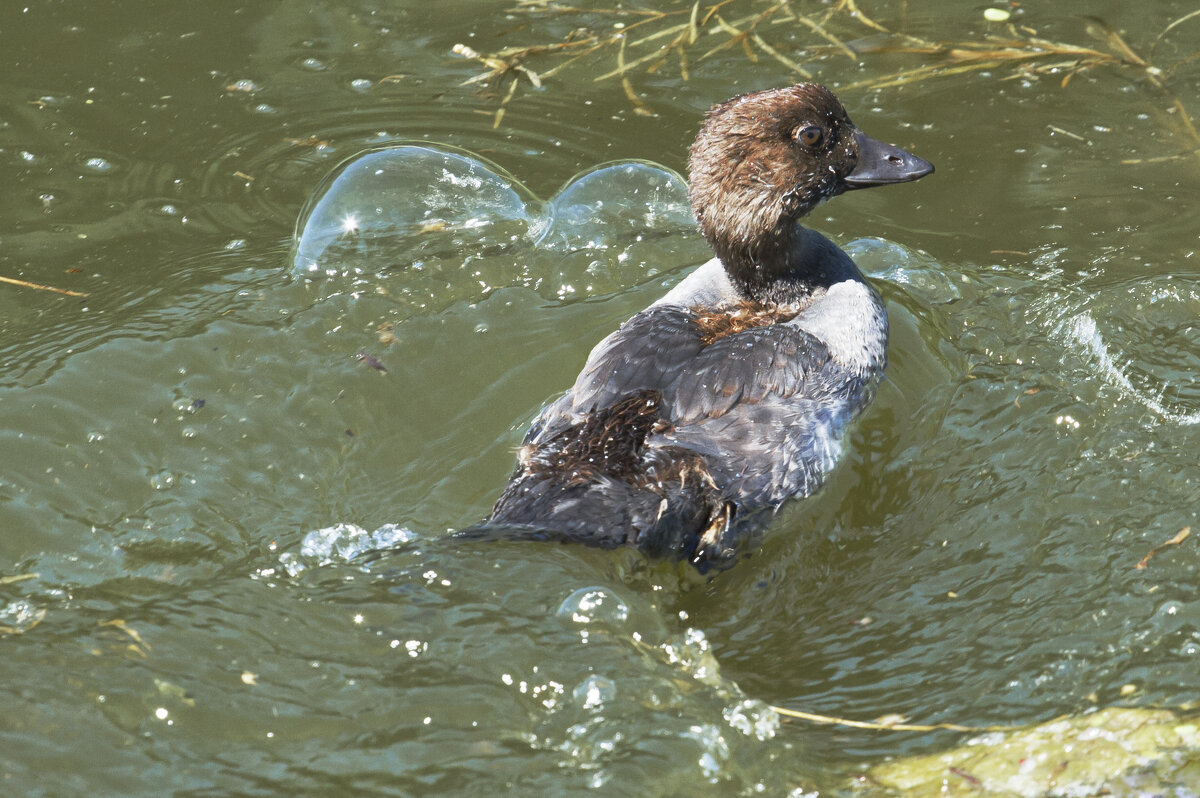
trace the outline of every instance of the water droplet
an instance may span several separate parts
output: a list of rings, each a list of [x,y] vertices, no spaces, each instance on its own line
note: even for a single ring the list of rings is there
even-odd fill
[[[95,156],[85,160],[84,164],[86,168],[95,173],[103,174],[112,171],[114,165],[109,161],[102,157]]]
[[[178,479],[176,475],[167,470],[162,470],[152,475],[150,480],[152,487],[156,490],[166,490],[174,487]]]
[[[248,93],[257,91],[261,88],[253,81],[248,79],[240,79],[231,84],[226,87],[226,91],[231,91],[244,92]]]
[[[752,736],[761,741],[773,738],[776,734],[780,726],[780,717],[770,706],[760,700],[746,699],[733,706],[725,708],[723,715],[730,726],[748,736]]]
[[[616,684],[609,678],[593,673],[577,686],[573,692],[573,697],[584,709],[597,709],[616,697]]]
[[[46,614],[46,610],[35,606],[26,599],[17,599],[0,608],[0,626],[4,626],[21,631],[26,631],[37,625]]]
[[[626,603],[603,587],[587,587],[576,590],[562,602],[557,611],[558,616],[569,618],[577,623],[586,624],[598,622],[620,625],[628,619],[629,609]]]

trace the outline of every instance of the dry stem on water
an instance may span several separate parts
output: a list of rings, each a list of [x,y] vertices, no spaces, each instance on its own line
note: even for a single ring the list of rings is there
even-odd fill
[[[1099,44],[1092,46],[1048,40],[1031,27],[1005,22],[1002,35],[990,33],[975,41],[935,41],[895,30],[864,12],[855,0],[841,0],[810,14],[800,10],[813,4],[795,0],[695,0],[691,3],[666,4],[669,10],[633,8],[581,8],[554,0],[518,0],[514,13],[579,17],[581,24],[561,41],[509,47],[485,55],[458,44],[455,53],[481,62],[487,70],[465,82],[488,84],[500,99],[493,121],[496,127],[524,81],[536,87],[562,70],[585,63],[596,69],[593,56],[613,55],[612,68],[601,67],[596,83],[618,78],[636,113],[646,115],[654,113],[633,85],[637,73],[652,74],[674,61],[682,79],[687,80],[694,65],[723,50],[737,48],[755,63],[762,55],[777,62],[798,79],[814,79],[807,64],[830,55],[864,63],[884,54],[921,61],[915,66],[838,86],[838,90],[877,89],[989,70],[1006,71],[1007,77],[1060,74],[1063,89],[1076,74],[1102,65],[1135,73],[1167,100],[1167,122],[1184,140],[1179,154],[1167,158],[1200,156],[1200,135],[1181,99],[1172,92],[1168,79],[1177,66],[1200,57],[1200,51],[1163,67],[1151,60],[1163,39],[1188,23],[1200,24],[1200,10],[1173,19],[1142,52],[1102,19],[1085,17],[1087,31]],[[782,33],[801,35],[812,43],[799,49],[783,40]],[[529,66],[530,61],[539,61],[539,72]]]

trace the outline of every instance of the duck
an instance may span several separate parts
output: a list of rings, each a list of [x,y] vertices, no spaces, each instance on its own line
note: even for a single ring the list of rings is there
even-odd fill
[[[688,154],[689,195],[695,220],[715,256],[595,345],[571,389],[541,409],[520,446],[514,471],[481,528],[510,537],[571,541],[605,548],[634,547],[651,556],[684,559],[702,571],[734,562],[743,547],[787,501],[813,495],[840,460],[847,429],[870,402],[887,363],[888,322],[885,304],[850,257],[828,238],[799,222],[820,203],[847,191],[914,181],[935,171],[931,162],[862,133],[832,91],[816,83],[806,83],[740,95],[711,108]]]

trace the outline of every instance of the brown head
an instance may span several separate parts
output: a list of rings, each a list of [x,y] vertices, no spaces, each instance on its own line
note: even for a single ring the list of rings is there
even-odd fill
[[[787,267],[786,261],[797,226],[793,223],[823,200],[851,189],[915,180],[933,171],[933,165],[896,147],[869,138],[855,126],[834,94],[818,84],[801,84],[743,95],[712,108],[689,153],[690,199],[702,232],[735,280],[743,272],[776,272]]]

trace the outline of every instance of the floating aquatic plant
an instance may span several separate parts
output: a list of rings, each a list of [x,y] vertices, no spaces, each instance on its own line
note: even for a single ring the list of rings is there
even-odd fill
[[[484,84],[500,98],[493,125],[500,126],[506,109],[522,84],[539,87],[559,72],[574,67],[599,71],[593,82],[619,80],[636,113],[648,116],[654,112],[634,87],[634,79],[674,64],[683,80],[688,80],[692,66],[725,49],[739,48],[752,63],[763,57],[775,60],[798,79],[812,79],[815,75],[806,65],[832,54],[860,62],[887,55],[920,60],[919,64],[843,85],[839,89],[877,89],[989,70],[1005,71],[1008,78],[1062,74],[1060,84],[1064,89],[1078,73],[1104,66],[1139,73],[1153,89],[1167,97],[1171,123],[1187,141],[1183,152],[1165,158],[1200,156],[1200,134],[1180,99],[1170,90],[1169,79],[1176,68],[1200,56],[1200,50],[1163,67],[1152,59],[1159,44],[1187,22],[1200,22],[1200,11],[1189,12],[1172,21],[1141,52],[1102,18],[1085,17],[1085,30],[1097,43],[1088,45],[1047,39],[1031,26],[1014,22],[1008,7],[987,9],[984,17],[992,31],[977,40],[942,41],[892,27],[865,12],[855,0],[839,0],[809,14],[804,9],[812,5],[794,0],[719,0],[667,3],[656,9],[634,7],[580,8],[555,0],[519,0],[512,13],[578,22],[562,40],[507,47],[484,54],[460,44],[453,49],[458,55],[479,61],[487,69],[464,84]],[[795,46],[796,36],[809,43]]]

